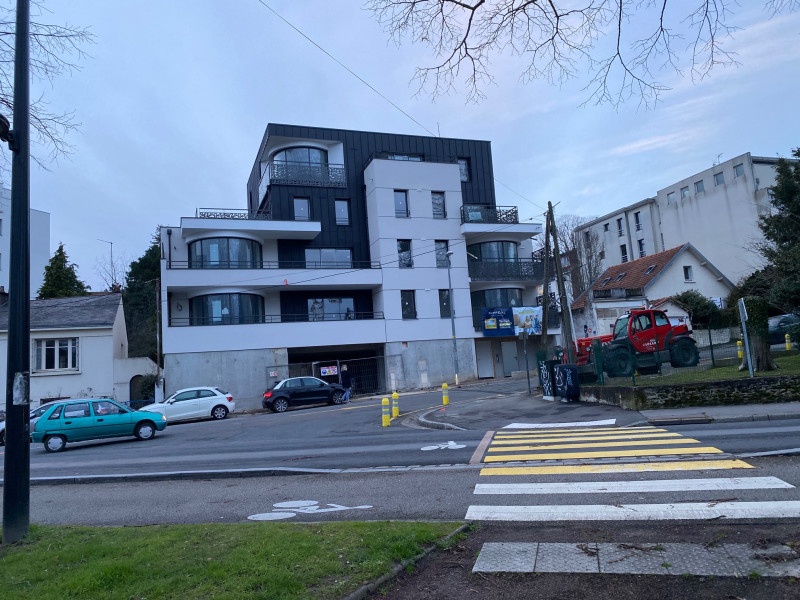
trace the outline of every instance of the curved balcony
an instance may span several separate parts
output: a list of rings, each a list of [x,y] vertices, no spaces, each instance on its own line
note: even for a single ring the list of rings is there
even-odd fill
[[[529,259],[483,259],[475,260],[469,259],[468,264],[468,273],[472,281],[535,281],[543,279],[543,263]]]

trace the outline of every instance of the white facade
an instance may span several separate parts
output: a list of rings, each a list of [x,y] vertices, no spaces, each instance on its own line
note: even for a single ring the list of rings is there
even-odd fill
[[[43,282],[44,270],[50,259],[50,214],[30,208],[30,298],[35,298]],[[0,287],[9,292],[11,224],[11,201],[10,190],[6,188],[0,188]]]

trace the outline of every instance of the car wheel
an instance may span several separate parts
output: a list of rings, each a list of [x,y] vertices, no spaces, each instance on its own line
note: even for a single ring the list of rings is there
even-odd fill
[[[155,425],[151,422],[147,421],[143,421],[138,424],[135,429],[134,434],[137,439],[144,441],[152,439],[155,435],[156,431]]]
[[[225,406],[219,405],[213,408],[211,412],[212,419],[219,420],[224,419],[228,414],[228,410]]]
[[[609,376],[629,377],[633,372],[632,358],[627,350],[622,349],[611,352],[604,359],[604,367]]]
[[[62,435],[51,435],[53,436],[48,436],[44,439],[43,444],[46,451],[50,453],[54,453],[63,451],[66,446],[66,438]]]
[[[670,364],[674,367],[687,367],[696,366],[699,361],[699,353],[694,343],[687,339],[683,339],[677,341],[672,347],[670,352],[671,358]]]
[[[278,398],[273,401],[271,408],[273,412],[280,413],[284,412],[289,408],[288,401],[284,398]]]
[[[343,401],[344,395],[341,391],[335,390],[337,391],[334,391],[331,397],[331,403],[337,405],[342,403]]]

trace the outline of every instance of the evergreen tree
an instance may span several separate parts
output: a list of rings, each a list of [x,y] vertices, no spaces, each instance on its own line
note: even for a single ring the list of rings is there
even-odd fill
[[[43,283],[38,292],[38,299],[58,298],[87,295],[91,288],[78,278],[76,264],[70,263],[62,242],[49,262],[45,267]]]
[[[772,274],[768,295],[768,300],[785,312],[797,311],[800,306],[800,161],[791,161],[780,159],[777,165],[776,183],[772,188],[772,196],[773,214],[760,218],[759,226],[767,241],[760,246],[760,251],[769,263]],[[795,158],[800,159],[800,147],[792,151]]]
[[[144,356],[156,360],[157,354],[156,350],[157,304],[156,295],[158,282],[160,275],[160,245],[158,231],[151,240],[151,244],[144,254],[138,259],[131,263],[126,278],[126,285],[123,294],[124,308],[127,327],[129,348],[129,357]]]

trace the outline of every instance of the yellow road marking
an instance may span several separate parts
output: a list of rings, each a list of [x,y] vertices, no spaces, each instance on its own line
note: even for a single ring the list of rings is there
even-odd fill
[[[666,431],[665,429],[661,429],[650,426],[642,427],[613,427],[591,428],[583,428],[551,429],[542,428],[532,429],[511,429],[498,431],[498,435],[535,434],[541,434],[548,435],[552,433],[570,433],[580,435],[589,432],[599,432],[616,433],[628,431],[632,432],[639,431]]]
[[[589,436],[563,437],[547,437],[543,438],[524,436],[520,436],[519,439],[501,439],[495,438],[492,443],[494,445],[510,445],[528,442],[528,441],[536,443],[555,442],[590,441],[620,440],[631,439],[653,438],[682,437],[680,433],[656,433],[654,434],[620,435],[608,436],[597,436],[593,435]]]
[[[691,448],[648,449],[636,450],[614,450],[591,452],[542,453],[538,454],[521,454],[484,457],[484,462],[497,462],[543,460],[584,459],[607,457],[607,458],[620,457],[628,457],[689,454],[706,454],[723,453],[719,449],[711,447],[697,447]]]
[[[488,452],[520,452],[538,450],[549,450],[614,447],[666,445],[681,444],[696,444],[701,442],[694,439],[684,438],[679,439],[653,440],[617,441],[611,441],[607,443],[585,443],[563,444],[550,444],[526,446],[496,447],[490,447]]]
[[[616,473],[697,470],[748,469],[756,468],[742,460],[710,460],[708,461],[680,461],[616,464],[539,466],[531,467],[489,467],[481,469],[480,475],[556,475],[590,473]]]
[[[540,430],[527,432],[516,432],[512,434],[497,432],[495,439],[512,439],[522,437],[568,437],[590,435],[595,436],[629,434],[639,434],[643,435],[662,432],[667,432],[667,430],[662,428],[640,427],[635,428],[619,428],[599,430],[587,430],[577,431],[573,430],[560,432],[558,431],[544,431]]]

